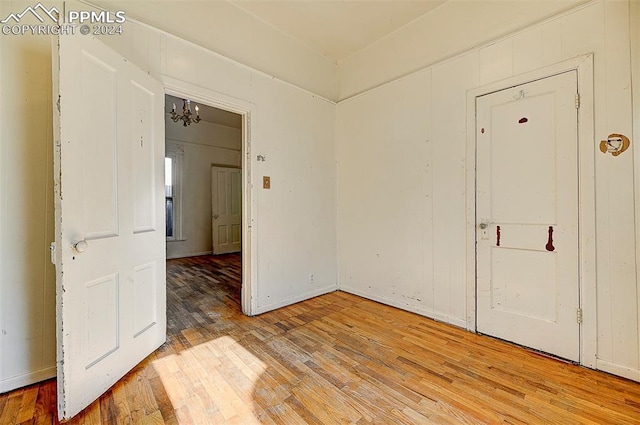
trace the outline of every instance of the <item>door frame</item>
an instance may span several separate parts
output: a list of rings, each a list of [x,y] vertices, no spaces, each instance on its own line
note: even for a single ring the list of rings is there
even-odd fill
[[[476,99],[481,96],[546,78],[569,71],[576,71],[580,98],[578,113],[578,212],[579,268],[578,272],[579,306],[582,310],[582,322],[580,328],[580,364],[592,368],[596,368],[597,344],[596,288],[595,203],[595,166],[594,103],[593,52],[555,64],[489,84],[467,91],[466,188],[466,326],[468,331],[477,332],[476,228],[476,149]]]
[[[242,273],[241,299],[242,313],[248,316],[253,316],[258,308],[255,304],[258,283],[255,278],[257,274],[257,242],[255,226],[257,222],[256,215],[255,195],[252,191],[251,168],[251,153],[252,115],[255,107],[252,103],[235,98],[216,91],[164,75],[160,75],[160,80],[164,86],[166,94],[189,99],[202,104],[238,114],[242,116],[242,148],[241,152],[242,186]]]

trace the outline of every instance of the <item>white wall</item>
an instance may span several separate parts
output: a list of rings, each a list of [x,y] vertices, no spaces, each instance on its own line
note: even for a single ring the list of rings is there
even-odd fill
[[[49,37],[13,37],[1,36],[0,42],[0,153],[0,392],[55,375],[55,278],[54,269],[49,260],[49,243],[54,240],[53,227],[53,185],[51,83],[51,45]],[[0,5],[0,16],[4,17],[15,8],[13,3],[2,1]]]
[[[339,256],[341,289],[459,325],[465,326],[465,230],[466,92],[476,87],[590,52],[594,52],[595,96],[595,134],[598,141],[615,132],[632,135],[629,29],[629,2],[616,0],[593,3],[493,43],[399,79],[338,104],[337,129],[339,173]],[[634,208],[635,204],[633,150],[616,158],[596,152],[597,300],[598,368],[640,380],[637,264]],[[414,40],[407,38],[405,49],[419,48]],[[387,61],[393,72],[400,72],[393,61]],[[595,149],[590,142],[584,148]]]
[[[181,122],[175,123],[170,120],[168,113],[165,120],[165,135],[167,147],[182,151],[182,158],[181,187],[177,190],[181,191],[182,234],[181,240],[167,241],[167,258],[177,258],[208,254],[212,253],[211,196],[211,168],[212,164],[224,165],[241,168],[242,133],[240,129],[202,121],[200,123],[184,127]]]

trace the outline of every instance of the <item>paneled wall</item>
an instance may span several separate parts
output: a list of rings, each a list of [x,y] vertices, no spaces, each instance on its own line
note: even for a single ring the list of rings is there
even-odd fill
[[[461,326],[466,324],[465,220],[466,92],[471,89],[587,53],[594,53],[595,141],[584,141],[581,149],[593,149],[596,164],[597,328],[597,368],[640,380],[638,302],[635,200],[633,150],[616,158],[596,151],[596,143],[612,132],[632,136],[632,109],[629,22],[629,3],[625,1],[597,1],[515,34],[396,80],[338,104],[337,131],[339,190],[338,200],[340,285],[342,289]],[[392,60],[387,67],[397,67]]]

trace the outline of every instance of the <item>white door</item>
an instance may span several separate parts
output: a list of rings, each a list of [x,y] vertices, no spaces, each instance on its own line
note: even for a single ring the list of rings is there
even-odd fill
[[[166,336],[163,160],[164,156],[163,86],[97,40],[89,36],[60,36],[53,52],[55,168],[56,262],[57,283],[58,411],[61,420],[74,416],[102,394],[133,367],[164,342]]]
[[[579,362],[579,325],[576,312],[579,306],[578,261],[578,155],[576,95],[577,91],[577,76],[575,70],[476,98],[477,164],[476,222],[477,248],[477,331]]]
[[[214,166],[212,169],[211,185],[212,191],[212,230],[213,252],[215,255],[241,251],[241,237],[242,215],[241,207],[242,199],[241,187],[242,179],[240,169],[232,168],[218,167]]]

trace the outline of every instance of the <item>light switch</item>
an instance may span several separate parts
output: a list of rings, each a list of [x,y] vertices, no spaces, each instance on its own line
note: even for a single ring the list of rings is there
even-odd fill
[[[268,176],[263,176],[263,188],[266,189],[270,189],[270,177]]]

